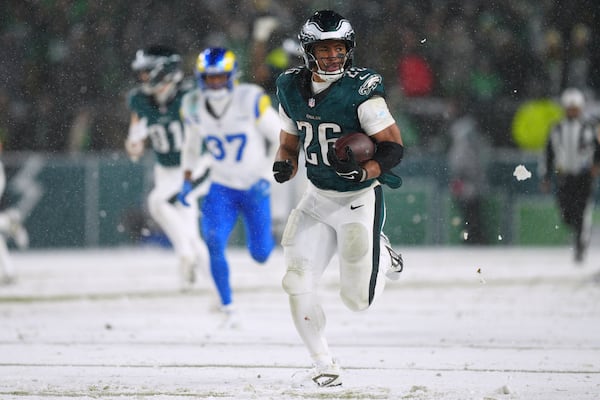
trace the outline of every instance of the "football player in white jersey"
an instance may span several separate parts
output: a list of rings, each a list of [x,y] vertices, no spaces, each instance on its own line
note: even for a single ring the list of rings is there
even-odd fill
[[[221,310],[225,316],[223,326],[236,324],[234,317],[228,263],[225,256],[227,242],[240,213],[244,222],[247,246],[253,259],[263,264],[268,258],[274,246],[271,223],[270,195],[271,163],[273,155],[268,148],[274,149],[278,140],[280,125],[279,118],[263,88],[253,84],[238,82],[238,64],[233,51],[222,48],[208,48],[200,53],[197,60],[196,73],[198,88],[184,96],[181,111],[186,133],[182,154],[184,172],[184,183],[180,196],[182,203],[186,204],[186,197],[191,188],[191,168],[204,146],[213,157],[211,169],[211,186],[203,202],[201,228],[204,239],[209,249],[211,272],[221,300]]]
[[[129,93],[128,106],[131,112],[131,122],[125,146],[131,159],[136,160],[143,154],[145,142],[149,139],[156,161],[154,168],[154,186],[148,197],[148,205],[149,213],[168,237],[178,257],[182,289],[189,289],[195,281],[197,268],[208,270],[208,251],[200,236],[198,226],[198,207],[183,207],[176,199],[182,184],[181,147],[183,140],[183,127],[179,112],[183,95],[194,88],[193,80],[184,80],[180,56],[172,49],[162,46],[151,46],[137,52],[131,66],[141,84]],[[194,171],[195,183],[198,187],[194,190],[194,195],[200,196],[207,190],[208,184],[200,184],[207,181],[208,171],[208,162],[195,164]]]

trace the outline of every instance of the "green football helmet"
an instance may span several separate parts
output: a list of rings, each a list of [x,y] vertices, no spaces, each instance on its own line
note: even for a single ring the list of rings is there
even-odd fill
[[[159,103],[164,103],[170,100],[174,95],[177,90],[177,85],[183,78],[182,62],[181,57],[173,50],[169,48],[161,46],[152,46],[146,49],[138,50],[135,58],[131,65],[131,67],[140,82],[142,90],[145,94],[154,96]]]
[[[304,23],[298,36],[303,52],[305,64],[311,71],[316,71],[325,81],[334,81],[338,79],[343,75],[344,71],[352,65],[352,58],[355,46],[355,33],[349,21],[342,16],[335,12],[330,10],[322,10],[317,12],[313,15]],[[345,62],[340,70],[333,72],[325,72],[320,69],[313,51],[314,45],[319,42],[327,40],[339,40],[345,43],[347,52]]]

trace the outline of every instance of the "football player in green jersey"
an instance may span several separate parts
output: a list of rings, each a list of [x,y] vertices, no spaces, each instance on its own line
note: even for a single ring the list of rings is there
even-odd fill
[[[184,80],[180,55],[171,49],[163,46],[152,46],[147,49],[139,50],[131,66],[140,81],[139,85],[130,92],[128,100],[131,117],[129,132],[125,145],[127,152],[132,160],[136,160],[143,154],[145,141],[148,137],[157,160],[154,166],[154,186],[148,197],[148,209],[150,214],[168,237],[178,257],[183,288],[187,289],[195,282],[197,266],[207,270],[209,258],[206,246],[200,235],[199,230],[197,202],[189,201],[196,207],[184,207],[178,202],[176,197],[183,182],[183,174],[181,166],[181,150],[184,139],[183,125],[180,119],[180,108],[183,95],[195,87],[193,81]],[[198,164],[194,171],[194,180],[198,184],[208,175],[207,158]],[[204,185],[200,185],[192,197],[200,195],[207,190],[208,182]]]
[[[385,214],[381,183],[398,188],[401,179],[391,172],[404,156],[400,130],[390,113],[384,98],[382,76],[369,69],[351,66],[355,44],[355,33],[349,21],[334,11],[325,10],[314,13],[302,26],[299,37],[304,53],[305,66],[288,70],[278,78],[277,84],[281,125],[280,144],[273,167],[274,178],[281,183],[290,179],[297,173],[299,153],[303,149],[309,185],[297,207],[291,212],[281,241],[287,266],[282,285],[288,294],[294,323],[314,362],[314,368],[306,375],[294,376],[294,382],[301,384],[306,382],[320,386],[336,386],[342,383],[340,368],[329,349],[325,335],[325,316],[316,291],[321,277],[334,255],[338,256],[340,272],[340,295],[345,305],[353,311],[365,311],[372,303],[375,296],[383,290],[385,278],[397,279],[402,269],[402,258],[391,247],[382,230]],[[359,165],[350,149],[346,149],[347,159],[340,160],[331,146],[339,137],[351,132],[365,132],[377,144],[373,158]]]

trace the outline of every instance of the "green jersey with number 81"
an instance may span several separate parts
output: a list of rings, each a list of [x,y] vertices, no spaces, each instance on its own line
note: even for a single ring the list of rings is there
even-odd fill
[[[291,69],[280,75],[277,81],[277,95],[281,106],[290,119],[296,123],[297,133],[305,155],[307,174],[308,179],[318,188],[343,192],[359,190],[372,185],[372,179],[359,183],[351,182],[339,176],[330,165],[327,159],[328,148],[340,137],[345,134],[362,131],[357,110],[362,103],[374,96],[385,96],[382,76],[369,69],[353,67],[348,69],[342,78],[332,84],[325,90],[313,96],[311,88],[311,72],[306,68],[300,67]]]
[[[137,114],[140,119],[147,118],[148,134],[157,162],[161,165],[167,167],[172,167],[180,165],[184,131],[182,123],[180,119],[180,111],[181,101],[184,95],[193,88],[193,82],[183,82],[174,97],[168,104],[160,105],[154,100],[153,96],[147,95],[142,92],[140,88],[135,88],[129,93],[128,100],[128,107],[133,113]]]

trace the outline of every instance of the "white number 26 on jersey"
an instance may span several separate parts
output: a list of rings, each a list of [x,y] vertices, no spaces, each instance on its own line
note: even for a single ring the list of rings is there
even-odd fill
[[[334,123],[322,123],[318,125],[317,132],[317,136],[316,140],[319,145],[319,151],[321,155],[321,158],[326,165],[330,165],[327,156],[329,143],[333,143],[336,139],[335,138],[327,139],[327,132],[337,133],[341,132],[341,127]],[[313,127],[310,123],[303,121],[298,121],[297,124],[299,130],[303,130],[305,134],[304,146],[306,161],[311,164],[315,165],[319,164],[319,160],[317,152],[309,152],[308,148],[312,143],[314,139],[314,134]]]

